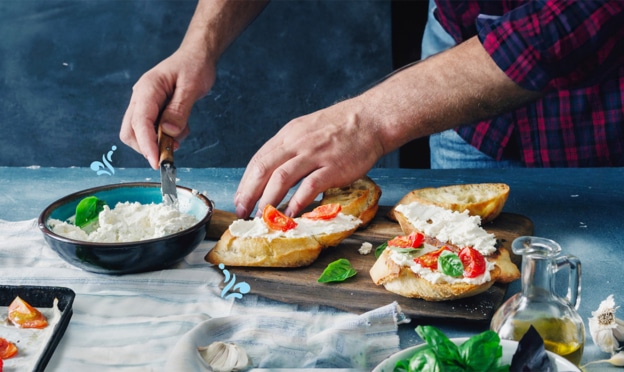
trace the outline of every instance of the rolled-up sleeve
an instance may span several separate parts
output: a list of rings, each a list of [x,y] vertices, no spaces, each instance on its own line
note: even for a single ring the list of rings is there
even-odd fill
[[[542,1],[531,1],[510,11],[499,17],[479,16],[476,21],[478,36],[485,49],[508,77],[525,89],[537,91],[548,91],[554,89],[568,89],[593,84],[616,72],[624,62],[624,1],[560,0],[544,0]]]

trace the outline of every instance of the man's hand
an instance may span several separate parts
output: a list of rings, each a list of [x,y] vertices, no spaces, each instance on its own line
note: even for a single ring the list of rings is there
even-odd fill
[[[285,213],[293,217],[313,201],[317,195],[331,187],[343,186],[352,182],[365,174],[385,152],[377,134],[376,123],[365,119],[373,117],[365,112],[369,109],[353,98],[330,107],[293,120],[285,126],[257,152],[251,160],[243,176],[236,194],[235,201],[237,215],[242,218],[249,217],[258,199],[258,210],[262,210],[266,204],[277,205],[297,182],[303,180],[291,199]]]
[[[159,119],[162,126],[163,132],[173,137],[176,141],[176,149],[181,140],[189,134],[188,120],[193,104],[207,93],[214,82],[216,74],[214,65],[209,65],[201,55],[194,55],[192,51],[187,52],[181,49],[144,74],[133,87],[133,93],[128,107],[124,116],[120,133],[120,139],[124,143],[145,156],[152,168],[159,169],[159,157],[157,143],[156,128]]]
[[[218,58],[235,38],[261,11],[266,6],[267,0],[251,1],[199,0],[194,14],[180,47],[176,52],[143,75],[134,86],[130,103],[124,116],[120,133],[121,141],[145,156],[154,170],[159,168],[156,126],[162,123],[163,132],[175,138],[177,148],[181,140],[189,133],[188,120],[192,108],[195,102],[209,92],[216,78],[216,66]]]

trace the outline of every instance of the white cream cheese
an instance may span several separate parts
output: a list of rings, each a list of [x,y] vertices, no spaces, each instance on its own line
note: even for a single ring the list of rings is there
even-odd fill
[[[469,246],[479,251],[482,255],[487,256],[496,251],[496,239],[494,235],[487,232],[480,226],[481,220],[479,216],[470,216],[467,211],[460,213],[436,206],[421,204],[417,202],[397,206],[396,210],[403,214],[415,228],[427,236],[434,237],[443,242],[447,242],[460,247]]]
[[[194,216],[181,212],[174,207],[162,204],[145,204],[125,202],[126,203],[118,203],[112,210],[108,205],[100,212],[98,220],[99,225],[97,229],[89,233],[70,223],[52,219],[47,223],[54,233],[71,239],[94,242],[109,243],[131,242],[163,237],[187,229],[198,222]]]
[[[280,230],[271,230],[264,222],[261,217],[257,217],[252,220],[244,220],[240,219],[235,221],[230,225],[229,230],[234,237],[243,238],[263,237],[270,240],[277,238],[294,238],[306,236],[315,236],[351,230],[359,226],[363,222],[356,217],[339,213],[336,217],[330,220],[315,220],[299,217],[294,219],[297,223],[296,227],[290,230],[284,232]]]

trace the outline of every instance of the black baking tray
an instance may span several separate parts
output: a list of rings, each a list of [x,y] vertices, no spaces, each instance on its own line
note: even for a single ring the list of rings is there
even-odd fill
[[[58,299],[58,307],[61,313],[61,316],[45,346],[34,367],[33,371],[43,371],[51,358],[58,344],[62,338],[65,332],[73,313],[72,307],[75,296],[75,292],[68,288],[62,287],[40,286],[16,286],[0,285],[0,306],[5,307],[9,306],[16,296],[18,296],[36,308],[49,308],[53,307],[54,299]]]

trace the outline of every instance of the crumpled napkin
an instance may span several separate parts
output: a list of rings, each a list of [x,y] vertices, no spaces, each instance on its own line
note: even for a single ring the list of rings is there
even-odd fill
[[[387,357],[399,350],[398,324],[409,321],[402,312],[396,302],[360,315],[338,312],[319,311],[311,315],[309,311],[277,312],[261,312],[208,319],[181,337],[167,358],[166,370],[202,371],[207,370],[208,366],[199,355],[197,348],[217,341],[233,343],[242,347],[251,358],[253,367],[260,368],[346,368],[369,371]]]

